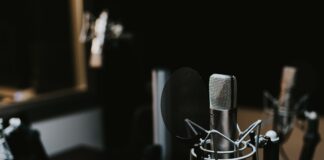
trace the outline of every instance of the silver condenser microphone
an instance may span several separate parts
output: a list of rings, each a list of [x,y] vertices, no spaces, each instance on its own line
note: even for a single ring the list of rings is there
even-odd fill
[[[209,85],[210,110],[210,128],[218,131],[232,140],[236,139],[236,134],[237,134],[236,130],[237,120],[236,97],[237,91],[236,78],[233,76],[218,74],[214,74],[210,76]],[[223,137],[217,134],[213,134],[211,138],[211,146],[214,151],[217,158],[221,158],[226,159],[235,157],[235,155],[224,154],[216,155],[217,151],[230,151],[235,149],[235,146]]]

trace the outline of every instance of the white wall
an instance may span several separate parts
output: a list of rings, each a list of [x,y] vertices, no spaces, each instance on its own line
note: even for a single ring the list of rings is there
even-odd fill
[[[99,109],[91,109],[93,110],[84,111],[77,113],[70,114],[55,118],[37,122],[32,124],[32,128],[36,129],[40,132],[42,141],[46,151],[49,156],[54,155],[68,149],[81,145],[85,145],[96,148],[100,149],[104,148],[103,136],[102,119],[102,111]]]

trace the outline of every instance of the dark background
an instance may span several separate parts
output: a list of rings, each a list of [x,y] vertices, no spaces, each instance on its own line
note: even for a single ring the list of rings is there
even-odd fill
[[[152,2],[144,0],[134,2],[129,0],[107,0],[87,1],[85,3],[85,10],[89,10],[97,16],[102,9],[109,9],[111,20],[123,23],[127,31],[134,35],[134,39],[126,44],[124,50],[119,50],[117,54],[111,52],[104,53],[107,60],[104,70],[108,70],[104,75],[107,79],[106,84],[115,77],[120,85],[113,86],[124,87],[123,92],[127,89],[135,93],[133,97],[140,105],[148,100],[150,94],[146,94],[147,86],[150,82],[150,72],[153,67],[164,67],[172,70],[185,66],[193,67],[202,75],[207,84],[209,75],[213,73],[234,74],[238,80],[238,92],[239,104],[259,107],[263,90],[269,90],[274,96],[278,94],[281,71],[284,65],[294,65],[299,67],[299,82],[297,89],[300,94],[307,92],[312,94],[311,106],[318,107],[322,105],[320,92],[323,88],[321,82],[323,78],[322,60],[319,55],[323,50],[321,46],[322,26],[320,22],[320,15],[315,8],[295,4],[287,5],[282,4],[275,7],[255,7],[244,5],[240,9],[228,7],[220,8],[206,2],[182,2],[162,1]],[[1,37],[0,48],[1,54],[0,65],[1,76],[0,80],[1,84],[22,88],[35,85],[39,92],[72,86],[74,81],[71,42],[71,31],[69,11],[69,2],[63,0],[52,2],[43,2],[38,0],[30,1],[4,1],[1,7],[2,19],[0,31]],[[110,46],[109,42],[105,45]]]
[[[126,72],[121,72],[130,84],[128,76],[133,81],[146,84],[150,79],[150,72],[153,67],[164,67],[173,70],[180,67],[187,66],[194,68],[201,74],[207,83],[210,74],[217,73],[234,74],[238,80],[238,103],[242,105],[255,106],[260,106],[263,90],[269,90],[274,96],[278,96],[282,68],[286,65],[292,65],[298,67],[298,78],[296,86],[298,97],[305,93],[311,94],[310,106],[320,109],[322,105],[320,92],[323,88],[321,82],[323,78],[322,60],[320,54],[323,50],[320,38],[322,34],[319,11],[312,5],[294,3],[290,4],[269,4],[256,7],[245,4],[239,7],[235,5],[226,6],[204,2],[187,2],[161,1],[153,2],[144,0],[138,1],[120,0],[102,1],[92,2],[86,0],[86,10],[90,10],[97,14],[103,9],[109,9],[111,19],[122,22],[127,30],[135,34],[132,51],[114,56],[120,57],[119,69],[124,68]],[[105,74],[112,79],[113,74]],[[147,99],[141,97],[137,97],[133,99]],[[114,61],[112,56],[109,61]],[[108,52],[106,56],[110,56]]]
[[[21,89],[32,87],[36,88],[37,92],[41,93],[74,86],[74,78],[72,57],[73,53],[72,50],[70,13],[69,1],[61,0],[50,2],[44,2],[40,0],[23,0],[21,1],[2,1],[0,7],[0,15],[1,19],[0,28],[0,34],[1,38],[0,43],[0,86],[4,85]]]

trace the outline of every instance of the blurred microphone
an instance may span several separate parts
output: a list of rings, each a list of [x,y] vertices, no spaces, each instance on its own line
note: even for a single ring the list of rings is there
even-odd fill
[[[293,115],[291,115],[294,109],[292,93],[292,88],[294,87],[296,74],[296,68],[288,66],[285,66],[283,70],[281,83],[281,87],[279,96],[278,107],[278,111],[275,116],[273,129],[279,133],[280,137],[287,135],[290,130],[291,130],[289,126],[292,122],[293,118]]]
[[[232,140],[236,139],[237,112],[236,105],[236,93],[237,91],[236,78],[233,76],[217,74],[210,75],[209,86],[210,110],[210,129],[218,131]],[[217,134],[211,134],[211,146],[215,153],[215,158],[233,158],[234,155],[226,154],[217,155],[217,151],[230,151],[235,149],[235,146],[223,137]]]
[[[102,65],[102,54],[104,42],[106,35],[106,30],[108,18],[108,13],[107,11],[103,11],[100,15],[98,19],[96,19],[94,27],[94,37],[92,40],[91,50],[90,65],[93,68],[100,68]]]

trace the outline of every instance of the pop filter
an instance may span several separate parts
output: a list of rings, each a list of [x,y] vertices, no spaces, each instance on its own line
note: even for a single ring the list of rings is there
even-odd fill
[[[198,124],[204,128],[208,128],[209,124],[209,98],[207,89],[201,77],[198,72],[188,67],[184,67],[177,70],[172,74],[170,78],[165,85],[162,93],[161,102],[161,110],[163,119],[167,129],[170,131],[172,136],[176,137],[182,141],[188,143],[195,142],[199,139],[200,135],[205,133],[200,130],[195,128],[188,121]]]

